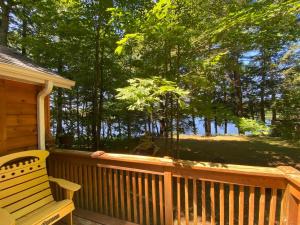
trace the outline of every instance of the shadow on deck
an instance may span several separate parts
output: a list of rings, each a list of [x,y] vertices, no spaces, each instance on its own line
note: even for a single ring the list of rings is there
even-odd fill
[[[114,218],[104,215],[97,213],[92,212],[80,209],[76,209],[73,213],[73,225],[137,225],[137,224],[129,222]],[[54,224],[56,225],[64,225],[66,224],[63,220],[56,223]]]

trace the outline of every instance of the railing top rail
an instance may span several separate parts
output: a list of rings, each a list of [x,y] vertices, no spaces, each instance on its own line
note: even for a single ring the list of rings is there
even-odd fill
[[[250,166],[229,164],[206,162],[200,162],[184,160],[176,160],[169,158],[165,158],[146,156],[133,155],[125,154],[107,153],[103,151],[91,152],[72,150],[51,150],[51,154],[72,157],[77,157],[94,160],[96,159],[106,161],[112,161],[127,164],[141,164],[143,165],[177,169],[182,169],[186,168],[195,170],[217,172],[245,175],[265,176],[272,177],[280,177],[285,178],[286,173],[282,170],[278,168],[266,167]]]

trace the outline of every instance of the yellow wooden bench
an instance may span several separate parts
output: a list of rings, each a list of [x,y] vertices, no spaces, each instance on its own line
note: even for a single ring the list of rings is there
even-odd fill
[[[74,192],[80,189],[80,185],[61,179],[54,178],[47,175],[46,163],[46,159],[49,154],[47,151],[39,150],[31,150],[12,154],[0,157],[0,225],[48,225],[52,224],[66,216],[68,225],[72,225],[72,212],[74,209],[74,204],[72,200]],[[62,188],[65,189],[66,199],[61,201],[55,201],[52,195],[50,187],[50,182],[54,182]]]

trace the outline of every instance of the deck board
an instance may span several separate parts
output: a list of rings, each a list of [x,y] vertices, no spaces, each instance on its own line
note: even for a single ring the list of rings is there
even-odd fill
[[[92,212],[85,210],[80,209],[76,209],[73,214],[73,225],[137,225],[137,224],[126,221],[121,220],[97,213]],[[67,224],[63,221],[58,221],[60,222],[55,223],[55,225],[63,225]]]

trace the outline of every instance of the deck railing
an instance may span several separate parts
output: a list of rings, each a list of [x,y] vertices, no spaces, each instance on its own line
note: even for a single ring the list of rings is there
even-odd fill
[[[151,225],[195,224],[227,225],[300,225],[300,172],[292,167],[279,167],[275,168],[246,166],[186,161],[178,161],[166,158],[127,155],[106,153],[102,152],[94,153],[92,157],[90,152],[85,152],[65,150],[56,150],[51,152],[48,163],[50,175],[68,179],[82,185],[82,189],[75,195],[75,203],[77,207],[140,224]],[[55,188],[55,195],[59,200],[63,195],[59,188]]]

